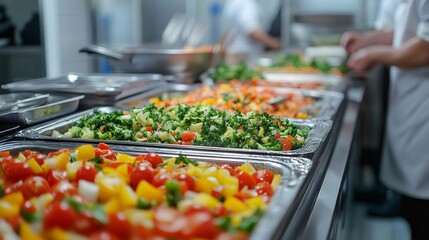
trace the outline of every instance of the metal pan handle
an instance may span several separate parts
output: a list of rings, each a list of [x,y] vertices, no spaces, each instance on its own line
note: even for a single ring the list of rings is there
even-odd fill
[[[93,54],[97,54],[111,58],[118,60],[124,60],[124,55],[122,54],[107,48],[99,46],[93,45],[89,45],[91,46],[86,46],[79,50],[79,52],[84,53]]]

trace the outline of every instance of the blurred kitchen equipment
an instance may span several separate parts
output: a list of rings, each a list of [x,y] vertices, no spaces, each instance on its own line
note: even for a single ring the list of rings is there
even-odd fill
[[[165,44],[175,44],[181,41],[182,41],[182,32],[188,32],[189,26],[188,27],[186,16],[181,13],[176,13],[169,21],[162,34],[162,42]]]
[[[174,77],[175,81],[182,82],[193,82],[202,73],[207,70],[210,64],[212,53],[212,47],[184,48],[179,45],[175,45],[156,43],[151,44],[145,44],[140,46],[116,48],[109,48],[100,46],[92,45],[80,49],[80,52],[91,54],[97,54],[109,58],[109,63],[114,73],[155,73],[165,75],[170,75]]]
[[[183,47],[196,47],[200,46],[205,35],[207,31],[207,24],[203,24],[203,22],[198,20],[194,18],[190,18],[179,12],[174,15],[170,20],[164,30],[162,34],[162,44],[173,45],[171,44],[179,45]]]
[[[81,106],[88,107],[103,105],[113,105],[116,101],[156,88],[162,87],[166,84],[163,77],[158,74],[96,74],[74,73],[69,73],[60,77],[32,79],[1,85],[2,89],[7,89],[13,92],[26,92],[49,93],[71,93],[86,96],[80,102]]]

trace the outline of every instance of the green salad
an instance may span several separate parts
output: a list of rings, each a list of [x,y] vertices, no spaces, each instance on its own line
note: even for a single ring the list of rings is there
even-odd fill
[[[167,107],[158,107],[151,104],[141,108],[134,108],[127,112],[120,110],[110,113],[106,113],[96,110],[91,114],[83,116],[66,132],[62,134],[56,132],[53,136],[72,138],[80,138],[110,140],[121,140],[157,143],[184,144],[233,148],[268,150],[278,151],[296,149],[302,147],[311,128],[300,128],[285,118],[277,117],[264,113],[260,114],[252,112],[247,113],[223,111],[208,107],[197,107],[180,104]]]
[[[299,54],[284,54],[277,57],[271,65],[270,68],[277,68],[289,66],[292,66],[298,69],[301,68],[313,68],[323,73],[330,73],[335,70],[336,70],[342,73],[347,73],[349,70],[347,66],[343,64],[338,66],[334,66],[329,63],[325,60],[321,59],[316,59],[314,58],[309,60],[305,59]]]
[[[255,70],[248,66],[247,66],[245,62],[240,62],[236,64],[224,64],[224,63],[217,65],[213,71],[209,74],[209,78],[213,79],[215,81],[228,81],[236,79],[237,80],[241,81],[245,81],[250,80],[254,78],[258,78],[262,79],[263,77],[262,73],[259,71]]]

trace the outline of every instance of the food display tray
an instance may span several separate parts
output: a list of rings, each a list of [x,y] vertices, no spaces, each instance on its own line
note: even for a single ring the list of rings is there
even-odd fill
[[[309,169],[311,166],[311,161],[305,158],[289,157],[269,157],[229,156],[212,156],[210,152],[194,151],[183,151],[177,152],[170,149],[150,148],[141,146],[135,147],[116,145],[109,145],[114,151],[134,155],[145,154],[149,152],[153,152],[158,154],[165,159],[166,158],[175,157],[180,153],[184,154],[189,158],[193,160],[218,164],[222,164],[226,163],[232,166],[237,166],[247,162],[251,163],[256,169],[268,169],[277,174],[282,175],[282,179],[267,209],[251,234],[250,239],[269,239],[278,238],[277,234],[281,233],[280,230],[284,228],[284,224],[291,220],[294,210],[293,206],[297,200],[297,196],[306,173],[303,169]],[[29,150],[38,151],[44,153],[66,148],[73,149],[80,145],[79,143],[54,142],[36,141],[10,141],[0,145],[0,151],[4,151],[8,150],[13,155],[25,150]],[[297,172],[303,175],[296,175]]]
[[[44,94],[22,93],[10,93],[8,94],[1,94],[0,97],[0,113],[4,112],[5,111],[15,110],[21,108],[41,105],[46,103],[47,99],[49,96],[49,94]]]
[[[305,143],[301,148],[288,151],[275,151],[267,150],[247,149],[203,146],[191,145],[182,145],[162,143],[135,142],[131,141],[107,140],[103,140],[107,143],[137,146],[158,147],[172,149],[190,150],[211,151],[219,153],[226,153],[230,154],[235,153],[247,154],[264,155],[300,156],[304,156],[315,152],[324,140],[332,126],[332,120],[310,120],[290,119],[291,122],[300,127],[311,127],[312,129],[308,135]],[[59,120],[52,121],[35,126],[27,128],[18,132],[15,136],[20,138],[44,140],[59,141],[69,141],[95,143],[101,141],[97,139],[67,138],[63,138],[53,137],[52,134],[56,131],[63,133],[73,126],[82,116],[93,113],[95,109],[108,113],[116,110],[119,108],[111,107],[103,107],[101,108],[94,108],[65,117]]]
[[[12,124],[4,124],[0,125],[0,138],[5,136],[9,134],[11,134],[16,131],[20,128],[20,125]],[[0,141],[1,143],[1,139]]]
[[[341,104],[344,98],[344,94],[337,92],[319,90],[297,89],[293,88],[273,87],[274,91],[280,94],[296,93],[305,97],[309,97],[313,99],[314,103],[302,108],[303,112],[307,112],[310,119],[316,118],[319,119],[332,119],[338,111]],[[123,100],[114,105],[125,109],[129,109],[133,107],[141,107],[148,104],[151,98],[157,97],[162,100],[162,99],[172,97],[180,97],[203,86],[200,84],[169,84],[166,89],[158,88],[146,92]]]
[[[26,92],[49,93],[66,93],[81,94],[85,95],[85,99],[81,103],[83,106],[88,106],[112,105],[118,100],[158,87],[162,86],[166,84],[162,75],[156,74],[92,74],[68,73],[66,75],[54,78],[42,78],[16,82],[2,85],[2,89],[7,89],[14,92]]]
[[[310,119],[333,119],[340,107],[344,99],[344,94],[342,93],[330,91],[320,90],[299,89],[295,88],[273,87],[274,91],[280,94],[295,93],[299,94],[305,97],[310,97],[315,102],[301,109],[303,112],[307,112]],[[260,88],[263,89],[263,87]]]
[[[260,82],[262,83],[266,83],[272,86],[278,86],[278,87],[295,85],[298,86],[303,86],[305,88],[310,85],[308,84],[315,83],[321,86],[315,89],[318,89],[331,91],[344,92],[347,85],[347,79],[339,76],[326,74],[325,75],[319,74],[290,73],[274,72],[262,72],[265,79]]]
[[[40,123],[58,117],[71,113],[77,110],[79,105],[79,101],[85,97],[82,95],[60,94],[49,94],[48,98],[44,104],[37,106],[32,106],[4,111],[0,112],[0,123],[3,124],[7,123],[10,124],[18,124],[24,126]]]
[[[133,107],[142,107],[148,104],[151,98],[156,97],[163,98],[164,95],[171,96],[177,95],[182,96],[188,92],[202,87],[202,84],[189,84],[173,83],[169,83],[166,88],[155,88],[146,92],[118,101],[114,106],[120,107],[124,109],[130,109]]]

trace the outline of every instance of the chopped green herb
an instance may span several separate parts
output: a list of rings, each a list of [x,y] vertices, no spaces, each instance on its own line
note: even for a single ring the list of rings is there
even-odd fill
[[[34,222],[38,221],[42,219],[42,214],[41,212],[29,213],[29,212],[22,209],[20,209],[20,214],[22,218],[28,222]]]
[[[252,216],[243,219],[238,227],[238,228],[240,231],[251,232],[254,228],[258,222],[262,217],[264,213],[262,210],[258,209],[259,210],[256,210]]]
[[[150,209],[151,205],[149,202],[141,198],[138,198],[136,207],[139,209]]]
[[[180,187],[179,183],[175,180],[170,180],[165,183],[165,184],[167,192],[166,195],[166,199],[169,206],[173,207],[177,207],[178,202],[182,199],[182,196]]]
[[[199,165],[198,162],[190,159],[180,153],[178,157],[175,158],[175,164],[179,164],[181,163],[186,166],[190,163],[191,164],[195,166],[198,166]]]

